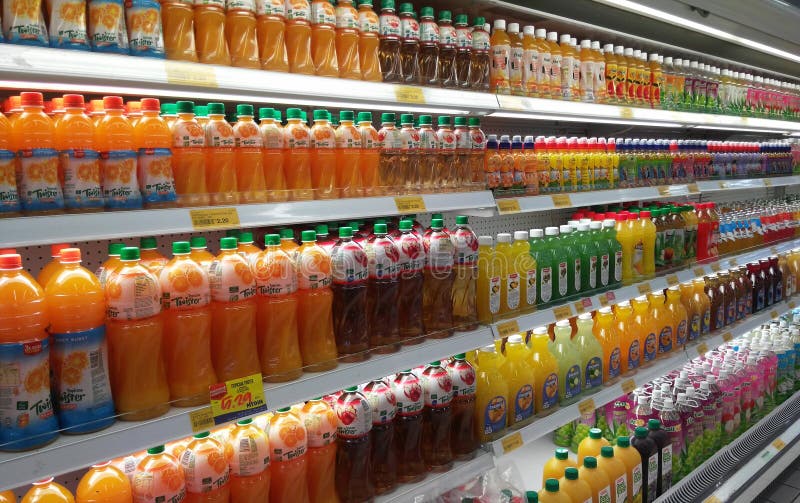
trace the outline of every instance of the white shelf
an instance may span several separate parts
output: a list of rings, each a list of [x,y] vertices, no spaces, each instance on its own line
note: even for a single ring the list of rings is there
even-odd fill
[[[99,432],[83,435],[60,435],[55,442],[36,450],[17,453],[0,453],[0,490],[18,487],[49,476],[65,473],[98,462],[118,457],[193,434],[190,415],[206,407],[173,408],[165,415],[151,420],[138,422],[118,422]],[[290,382],[265,385],[265,395],[269,409],[273,410],[337,391],[348,386],[365,382],[430,361],[447,357],[488,344],[493,340],[491,330],[486,326],[469,332],[458,332],[447,339],[431,339],[417,345],[405,347],[397,353],[373,356],[364,362],[343,364],[333,370],[321,373],[304,374],[300,379]]]
[[[197,231],[192,224],[190,211],[201,209],[218,209],[222,207],[203,208],[181,208],[38,216],[0,219],[0,247],[9,247],[66,242],[112,239],[136,236],[159,235]],[[273,225],[291,225],[299,223],[363,218],[400,213],[395,196],[360,198],[238,205],[234,206],[241,224],[229,226],[246,228]],[[472,191],[474,192],[427,194],[421,195],[426,211],[431,212],[464,211],[472,215],[482,215],[484,211],[491,213],[495,203],[490,191]]]
[[[736,179],[724,180],[704,181],[696,182],[700,192],[711,192],[723,190],[742,190],[763,188],[767,188],[775,186],[787,186],[800,184],[800,176],[795,175],[789,176],[755,179]]]

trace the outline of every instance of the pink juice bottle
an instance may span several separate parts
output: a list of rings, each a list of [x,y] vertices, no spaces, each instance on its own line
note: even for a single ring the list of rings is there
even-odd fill
[[[729,378],[727,370],[720,370],[718,384],[723,397],[722,418],[722,430],[721,445],[727,445],[730,441],[733,435],[735,422],[734,417],[738,401],[735,395],[735,384],[733,380]]]
[[[699,454],[702,454],[702,445],[700,436],[697,431],[696,422],[694,411],[695,402],[689,402],[686,393],[678,393],[674,408],[679,413],[681,421],[681,428],[683,435],[683,442],[681,452],[675,451],[674,455],[677,459],[675,463],[676,467],[674,480],[677,481],[683,478],[695,467],[693,460],[699,460]],[[700,452],[696,452],[699,448]]]
[[[751,391],[753,404],[751,412],[750,421],[754,423],[763,418],[765,387],[765,378],[760,365],[756,354],[751,353],[747,358],[746,364],[752,385]]]
[[[641,390],[635,394],[634,406],[632,408],[629,421],[630,429],[633,430],[637,427],[641,426],[646,427],[649,419],[653,418],[651,404],[651,397],[645,394],[644,395],[644,390]]]

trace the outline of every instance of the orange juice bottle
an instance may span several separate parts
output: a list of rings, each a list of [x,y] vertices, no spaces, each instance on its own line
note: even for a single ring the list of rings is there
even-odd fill
[[[75,503],[75,499],[69,490],[54,481],[53,476],[52,477],[33,483],[32,486],[24,496],[21,503]]]
[[[615,326],[614,316],[610,307],[603,307],[596,312],[593,327],[593,333],[595,337],[600,343],[603,348],[604,361],[603,366],[603,383],[608,386],[616,382],[621,374],[623,362],[626,358],[622,356],[621,345],[621,337]]]
[[[140,264],[157,274],[167,264],[168,259],[161,254],[158,250],[157,241],[155,237],[142,237],[139,244],[140,252]]]
[[[11,121],[0,112],[0,217],[17,216],[20,214],[20,203],[15,171],[16,157],[12,144],[12,128]]]
[[[284,171],[284,132],[280,122],[281,118],[280,112],[271,108],[259,108],[260,129],[263,137],[262,160],[265,184],[267,192],[267,201],[272,202],[281,202],[289,200],[290,195],[287,189]]]
[[[297,275],[295,262],[292,257],[281,248],[280,235],[268,233],[265,237],[265,250],[259,254],[252,268],[257,283],[257,332],[258,352],[264,380],[268,382],[278,382],[296,379],[301,375],[302,359],[299,347],[297,317]]]
[[[269,493],[270,479],[269,461],[270,455],[268,437],[264,430],[255,424],[251,418],[239,421],[230,428],[228,441],[233,451],[233,455],[230,460],[230,491],[231,501],[245,503],[257,503],[267,501]]]
[[[163,32],[165,54],[167,59],[197,62],[198,58],[195,44],[194,23],[194,14],[192,2],[188,2],[180,0],[167,0],[161,2],[162,34]]]
[[[579,79],[576,78],[575,65],[577,61],[579,69],[580,61],[580,57],[578,53],[571,45],[571,36],[568,34],[561,34],[559,46],[561,51],[561,63],[560,67],[561,75],[561,99],[574,101],[580,99],[580,89],[576,87],[576,83],[579,87]]]
[[[96,125],[102,118],[105,112],[102,99],[89,100],[91,101],[87,104],[89,105],[84,105],[86,111],[91,119],[93,125]],[[63,118],[63,115],[62,115],[59,120]]]
[[[688,315],[686,309],[681,301],[681,293],[678,286],[674,286],[667,289],[666,294],[666,307],[673,317],[673,324],[672,328],[673,336],[673,352],[681,348],[686,344],[688,337]]]
[[[571,503],[573,500],[565,493],[560,490],[560,482],[556,479],[548,479],[545,483],[543,489],[538,492],[538,501],[542,503]]]
[[[176,103],[165,103],[160,105],[161,116],[170,128],[170,130],[177,119],[177,107]]]
[[[625,436],[621,436],[617,438],[617,442],[614,448],[614,456],[624,463],[626,470],[626,475],[629,502],[633,503],[642,503],[642,458],[638,451],[630,445],[630,438]]]
[[[287,183],[287,187],[291,194],[293,200],[310,200],[314,198],[314,192],[312,184],[311,161],[311,137],[310,130],[302,120],[302,111],[297,108],[289,108],[286,112],[288,122],[284,129],[284,158],[283,169]]]
[[[555,411],[559,407],[558,362],[548,348],[549,338],[546,327],[535,328],[530,339],[535,382],[538,388],[534,393],[536,404],[536,415],[545,416]]]
[[[336,47],[336,10],[329,0],[311,0],[311,55],[316,75],[320,76],[339,77],[339,68]]]
[[[601,452],[601,448],[610,444],[602,435],[602,430],[598,428],[591,428],[589,431],[589,435],[582,440],[578,446],[577,459],[578,464],[582,466],[584,459],[588,456],[599,456]]]
[[[109,276],[121,267],[120,255],[121,251],[125,246],[123,243],[109,243],[108,248],[108,259],[102,263],[95,273],[103,287],[104,287]]]
[[[665,304],[665,296],[660,291],[648,294],[648,298],[650,305],[650,315],[655,326],[658,343],[658,356],[667,353],[672,352],[675,347],[674,338],[673,315],[667,308]]]
[[[649,366],[656,357],[658,352],[658,335],[661,329],[652,315],[650,303],[645,295],[633,299],[632,304],[634,312],[634,321],[636,325],[635,329],[640,338],[641,357],[640,364],[641,367]]]
[[[105,331],[105,301],[103,291],[99,281],[93,273],[81,266],[81,254],[78,248],[66,248],[60,254],[61,270],[50,279],[45,290],[48,317],[50,321],[52,380],[55,387],[54,396],[58,411],[59,425],[71,433],[85,433],[105,428],[114,422],[114,409],[109,381],[108,358]]]
[[[313,398],[305,403],[301,409],[300,416],[305,426],[307,433],[307,451],[306,456],[308,468],[308,474],[307,478],[309,499],[314,502],[339,502],[336,495],[335,482],[337,452],[336,431],[337,433],[338,420],[332,406],[321,398]]]
[[[263,250],[254,244],[253,232],[241,232],[238,239],[237,250],[240,256],[244,258],[248,265],[252,265],[255,261],[258,255]]]
[[[92,121],[84,112],[84,99],[82,95],[69,94],[64,96],[65,113],[55,129],[55,145],[59,153],[59,168],[63,178],[63,192],[65,207],[68,211],[99,211],[103,205],[103,200],[100,176],[99,156],[95,148],[94,125]]]
[[[624,301],[614,305],[614,322],[620,338],[621,358],[621,371],[622,375],[629,375],[635,372],[641,363],[642,351],[639,333],[636,331],[637,325],[633,317],[633,309],[629,301]]]
[[[45,331],[48,324],[45,295],[42,289],[29,274],[22,269],[22,260],[19,254],[0,254],[0,341],[4,348],[0,363],[5,368],[14,369],[16,377],[5,386],[9,395],[0,412],[0,419],[4,425],[0,432],[0,445],[4,451],[18,451],[32,449],[48,443],[57,437],[58,423],[52,407],[50,383],[50,343]]]
[[[614,448],[610,446],[605,446],[601,448],[600,456],[597,460],[599,470],[605,471],[609,479],[611,490],[611,503],[628,503],[630,492],[628,488],[627,475],[627,469],[625,463],[621,460],[616,458]]]
[[[335,190],[336,166],[336,132],[331,125],[327,110],[313,110],[314,125],[311,129],[311,155],[310,164],[311,180],[315,199],[328,199],[335,198],[337,194]]]
[[[236,238],[228,237],[220,239],[220,253],[209,268],[209,280],[211,295],[211,356],[215,371],[220,381],[226,381],[259,373],[260,369],[257,350],[256,331],[256,290],[255,281],[247,261],[237,250]]]
[[[511,46],[511,41],[506,31],[506,21],[501,19],[494,20],[493,32],[490,38],[491,50],[490,85],[490,91],[499,94],[510,94],[510,84],[509,65]]]
[[[266,70],[287,72],[289,68],[286,49],[285,38],[286,23],[285,19],[286,9],[284,0],[257,0],[256,5],[257,24],[256,29],[258,49],[262,69]]]
[[[190,101],[179,101],[176,105],[178,117],[172,127],[173,144],[172,153],[172,168],[177,196],[178,204],[182,206],[197,206],[208,205],[210,201],[207,185],[205,159],[204,152],[206,145],[206,136],[202,128],[198,123],[194,113],[194,103]]]
[[[186,480],[184,471],[178,460],[172,455],[165,452],[165,446],[161,445],[147,449],[147,455],[140,460],[134,472],[132,482],[134,502],[139,503],[153,503],[171,501],[185,501],[186,493]]]
[[[226,8],[225,36],[230,53],[232,67],[260,68],[259,51],[257,36],[257,21],[256,21],[254,0],[228,0]]]
[[[218,205],[238,203],[237,182],[234,152],[235,140],[233,129],[225,119],[225,108],[223,103],[208,103],[209,121],[205,126],[205,154],[206,182],[211,204]]]
[[[209,403],[209,385],[219,382],[213,367],[211,355],[211,318],[209,281],[207,271],[190,258],[190,244],[185,241],[173,242],[173,257],[160,273],[159,278],[163,294],[162,305],[164,312],[164,349],[171,399],[176,401],[175,406],[191,406]]]
[[[555,455],[546,462],[543,468],[542,475],[542,484],[544,485],[547,479],[559,479],[564,476],[565,470],[568,468],[577,468],[577,463],[569,457],[569,451],[565,448],[557,448],[555,451]]]
[[[59,244],[52,244],[50,248],[52,260],[43,267],[36,279],[39,284],[43,288],[45,288],[50,279],[60,271],[63,267],[59,259],[61,250],[73,247],[66,243],[61,243]],[[14,251],[9,251],[9,253],[17,253]],[[6,254],[6,252],[2,252],[1,254]]]
[[[546,42],[550,51],[551,58],[550,63],[550,98],[555,99],[562,99],[562,81],[563,51],[558,42],[558,34],[555,32],[547,32]]]
[[[579,478],[587,482],[591,488],[592,494],[592,501],[596,503],[603,502],[611,502],[611,482],[606,472],[598,468],[597,457],[593,456],[587,456],[579,468]]]
[[[266,182],[264,175],[263,154],[264,136],[258,126],[253,119],[253,106],[248,104],[238,104],[237,109],[237,121],[233,126],[233,132],[235,141],[234,158],[234,165],[236,170],[237,190],[241,203],[248,203],[267,202]]]
[[[105,286],[106,306],[106,326],[109,358],[110,382],[116,410],[122,420],[143,420],[159,416],[169,409],[169,390],[162,344],[164,325],[161,309],[161,287],[156,275],[139,263],[140,255],[138,247],[122,248],[120,258],[122,265],[118,272],[110,276]]]
[[[202,267],[205,271],[209,270],[211,264],[215,259],[214,255],[208,251],[206,238],[201,236],[193,236],[190,240],[190,258]]]
[[[361,150],[358,163],[360,175],[364,190],[364,196],[369,197],[379,195],[382,193],[379,183],[378,171],[380,160],[380,152],[381,142],[378,132],[372,125],[372,116],[371,112],[358,112],[358,129],[361,139]]]
[[[270,457],[270,468],[271,478],[269,499],[276,502],[289,501],[300,503],[310,503],[307,480],[308,472],[306,452],[307,446],[307,432],[302,420],[288,407],[276,410],[270,420],[268,433],[271,452]]]
[[[379,53],[380,41],[379,34],[380,28],[378,15],[374,12],[372,0],[359,0],[358,5],[358,27],[359,31],[358,46],[358,50],[359,64],[362,80],[378,82],[382,81],[382,76],[380,66]],[[340,69],[345,67],[340,62]]]
[[[103,100],[106,113],[95,128],[95,146],[99,154],[99,164],[102,175],[102,185],[105,207],[111,209],[137,209],[142,207],[142,197],[139,187],[136,165],[136,152],[134,148],[133,126],[129,120],[124,114],[124,106],[121,96],[106,96]]]
[[[134,127],[142,115],[141,110],[141,101],[129,101],[124,104],[124,114],[128,119],[133,127]]]
[[[294,231],[289,228],[285,228],[280,230],[280,247],[295,261],[297,260],[298,256],[299,245],[296,242],[294,236]]]
[[[229,461],[222,443],[216,439],[209,436],[209,432],[203,432],[193,436],[179,460],[185,474],[186,486],[186,496],[183,502],[192,503],[228,503],[230,499],[229,470]]]
[[[142,98],[142,116],[134,128],[133,136],[135,149],[137,149],[137,176],[144,206],[148,208],[165,207],[173,206],[176,200],[175,185],[172,168],[172,154],[173,138],[170,129],[164,120],[159,114],[160,106],[158,99],[150,98]]]
[[[362,139],[359,130],[354,124],[354,111],[340,111],[340,125],[335,131],[336,143],[336,192],[340,198],[358,197],[363,195],[362,177],[359,168],[360,156],[362,149]]]
[[[579,478],[579,471],[577,467],[570,467],[565,470],[564,475],[559,481],[560,486],[559,491],[565,494],[570,498],[572,502],[586,503],[592,501],[592,493],[591,488],[588,483]]]
[[[362,79],[362,72],[360,67],[359,46],[359,38],[360,16],[354,5],[354,0],[338,0],[335,11],[336,29],[336,51],[340,78]]]
[[[0,492],[0,503],[17,503],[17,498],[13,491],[7,490],[8,491],[4,491]]]
[[[225,35],[225,2],[221,0],[202,0],[195,3],[194,10],[195,40],[199,62],[208,64],[231,65],[231,59]]]
[[[112,465],[110,461],[100,464],[94,465],[83,475],[76,489],[76,503],[132,503],[133,499],[131,483],[127,476],[118,468]]]
[[[311,17],[311,7],[308,0],[286,0],[285,8],[286,24],[285,40],[289,67],[291,73],[315,74],[315,67],[312,56],[311,40],[312,36],[310,23]]]
[[[701,315],[700,316],[700,332],[701,336],[709,333],[711,329],[711,301],[705,290],[705,282],[703,278],[696,278],[693,282],[695,291],[694,296],[698,303]]]

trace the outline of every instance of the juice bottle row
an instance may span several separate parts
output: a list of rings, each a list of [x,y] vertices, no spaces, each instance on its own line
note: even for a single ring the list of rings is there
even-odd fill
[[[462,354],[442,362],[438,361],[302,403],[153,448],[91,467],[80,480],[74,499],[67,490],[49,479],[34,484],[23,499],[23,503],[51,503],[112,501],[117,503],[175,501],[217,502],[359,502],[370,501],[377,495],[391,492],[402,484],[421,481],[430,472],[447,472],[455,461],[473,459],[479,446],[474,425],[475,371]],[[11,493],[0,501],[17,502]]]
[[[395,113],[382,113],[379,131],[372,124],[371,112],[340,111],[338,127],[333,128],[328,110],[313,111],[313,125],[309,128],[304,111],[293,107],[286,110],[287,125],[281,125],[281,112],[268,107],[258,109],[260,123],[255,123],[252,105],[237,104],[234,124],[227,122],[223,103],[209,103],[198,117],[193,101],[161,105],[157,99],[148,98],[123,104],[122,98],[113,96],[91,101],[91,115],[87,115],[83,95],[66,95],[51,102],[47,114],[41,93],[26,92],[8,99],[6,106],[7,118],[0,114],[0,215],[67,211],[78,212],[148,207],[217,205],[342,198],[427,192],[479,190],[482,186],[484,136],[477,117],[438,116],[435,131],[431,115],[418,116],[419,130],[412,114],[401,114],[397,128]]]

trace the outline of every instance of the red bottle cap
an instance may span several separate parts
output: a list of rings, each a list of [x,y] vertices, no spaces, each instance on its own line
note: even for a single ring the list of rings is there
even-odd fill
[[[103,109],[124,110],[123,100],[120,96],[107,96],[103,98]]]
[[[20,269],[22,266],[22,260],[20,254],[5,254],[0,256],[0,269],[5,270]]]
[[[57,243],[59,244],[55,244],[51,245],[51,257],[55,258],[59,258],[61,250],[69,248],[71,248],[71,245],[66,243]]]
[[[142,98],[141,101],[141,109],[144,111],[153,111],[160,112],[160,103],[159,99],[155,98]]]
[[[43,106],[43,98],[42,93],[36,92],[24,92],[20,94],[20,102],[21,106]]]
[[[84,98],[82,95],[74,94],[67,94],[63,96],[64,104],[64,108],[84,108]]]

